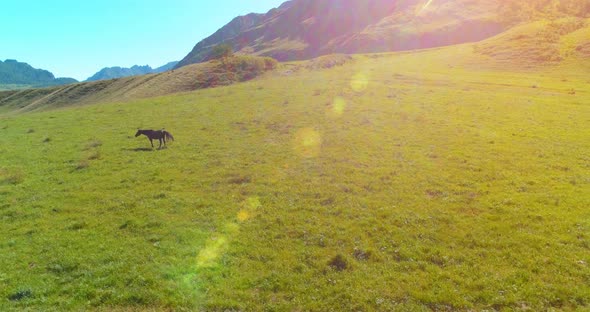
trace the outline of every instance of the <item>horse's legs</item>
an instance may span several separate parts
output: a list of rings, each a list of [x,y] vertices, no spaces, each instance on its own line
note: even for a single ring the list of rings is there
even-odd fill
[[[162,140],[160,137],[159,142],[159,149],[161,149],[162,145]]]
[[[152,148],[154,147],[153,142],[151,138],[149,138]]]

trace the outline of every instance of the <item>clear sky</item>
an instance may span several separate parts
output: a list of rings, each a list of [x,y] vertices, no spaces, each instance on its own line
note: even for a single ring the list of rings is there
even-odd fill
[[[33,67],[49,70],[57,77],[70,77],[80,80],[86,79],[102,68],[116,66],[129,67],[133,65],[149,65],[156,68],[170,61],[178,61],[188,54],[197,42],[210,35],[237,16],[252,12],[262,13],[280,5],[286,0],[93,0],[1,0],[0,5],[0,60],[13,59],[28,63]]]

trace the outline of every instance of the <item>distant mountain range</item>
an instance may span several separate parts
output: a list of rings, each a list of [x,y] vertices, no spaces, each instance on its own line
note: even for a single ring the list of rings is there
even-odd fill
[[[4,62],[0,61],[0,89],[14,89],[30,87],[42,87],[62,85],[79,82],[72,78],[57,78],[50,72],[46,70],[33,68],[29,64],[8,59]]]
[[[57,78],[50,72],[46,70],[34,68],[26,63],[8,59],[4,62],[0,61],[0,90],[22,89],[31,88],[37,88],[70,84],[79,82],[74,78]],[[176,66],[178,62],[171,62],[154,69],[149,66],[134,66],[130,68],[112,67],[103,69],[91,77],[86,81],[94,81],[111,79],[148,74],[161,73],[172,69]]]
[[[264,14],[250,14],[235,18],[212,35],[196,44],[192,51],[178,63],[178,67],[207,60],[212,48],[222,43],[231,45],[236,53],[269,56],[281,61],[308,59],[330,53],[364,53],[398,51],[427,48],[478,41],[497,35],[518,23],[533,20],[538,17],[586,16],[590,8],[590,2],[578,0],[560,0],[556,1],[536,0],[513,1],[509,0],[307,0],[291,0]]]
[[[236,57],[223,63],[219,62],[210,62],[190,65],[177,70],[172,70],[157,74],[143,75],[98,81],[82,82],[73,85],[61,86],[39,89],[25,89],[0,91],[0,115],[6,111],[27,111],[68,106],[120,101],[159,96],[180,92],[187,92],[210,87],[223,86],[252,79],[266,72],[277,68],[278,63],[267,58],[249,57]]]
[[[130,68],[112,67],[104,68],[85,81],[95,81],[112,79],[133,76],[149,74],[157,73],[161,73],[172,69],[176,66],[178,62],[176,61],[174,62],[170,62],[160,67],[153,69],[148,65],[142,66],[135,65]]]

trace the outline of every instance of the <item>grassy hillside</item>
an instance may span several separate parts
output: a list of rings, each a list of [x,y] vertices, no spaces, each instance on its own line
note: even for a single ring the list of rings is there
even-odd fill
[[[575,310],[590,309],[590,153],[590,95],[586,64],[521,70],[489,65],[489,58],[468,45],[410,53],[327,58],[311,63],[290,63],[258,79],[236,85],[148,99],[5,116],[0,121],[0,311],[39,310],[131,310],[282,311]],[[165,128],[177,138],[166,150],[151,150],[147,139],[132,137],[137,128]]]
[[[572,59],[576,64],[587,59],[588,54],[586,49],[590,44],[590,19],[574,18],[563,18],[554,20],[542,20],[531,23],[523,24],[475,46],[475,52],[491,57],[491,61],[519,67],[526,67],[551,66]]]
[[[68,106],[74,106],[118,101],[118,102],[182,92],[192,91],[206,87],[226,85],[251,79],[278,66],[277,62],[268,58],[242,56],[187,66],[183,68],[158,74],[82,83],[61,87],[0,92],[0,113],[17,112],[52,109]]]

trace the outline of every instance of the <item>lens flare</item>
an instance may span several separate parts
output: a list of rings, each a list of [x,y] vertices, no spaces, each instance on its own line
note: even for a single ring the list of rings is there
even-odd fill
[[[421,8],[418,10],[417,15],[419,15],[430,6],[433,1],[434,0],[428,0],[426,4]]]
[[[226,224],[223,230],[224,235],[218,235],[211,238],[207,241],[204,248],[200,250],[196,258],[196,263],[197,269],[208,268],[212,268],[218,266],[218,260],[226,251],[229,245],[230,238],[235,237],[238,233],[239,229],[239,225],[235,222],[231,222]]]
[[[294,147],[295,151],[300,155],[306,158],[310,158],[317,157],[320,153],[322,141],[321,136],[317,131],[311,128],[304,128],[295,133]]]
[[[223,253],[226,248],[228,244],[228,239],[224,236],[220,236],[215,238],[208,241],[205,248],[200,251],[197,257],[197,268],[206,268],[213,267],[216,265],[218,257]]]
[[[344,98],[340,97],[335,97],[332,104],[329,107],[327,111],[327,115],[330,117],[336,118],[341,116],[343,114],[346,107],[346,101]]]
[[[244,210],[240,210],[238,213],[237,217],[240,222],[244,222],[251,218],[251,215],[248,211]]]
[[[361,92],[365,91],[368,86],[369,82],[369,80],[366,74],[361,72],[356,74],[352,77],[350,84],[351,89],[356,92]]]
[[[246,199],[245,204],[246,208],[252,210],[254,210],[259,208],[262,206],[259,198],[257,197],[250,197]]]
[[[240,222],[244,222],[250,219],[256,214],[256,210],[261,207],[261,203],[259,198],[257,197],[248,197],[242,204],[242,208],[238,213],[237,218]]]

